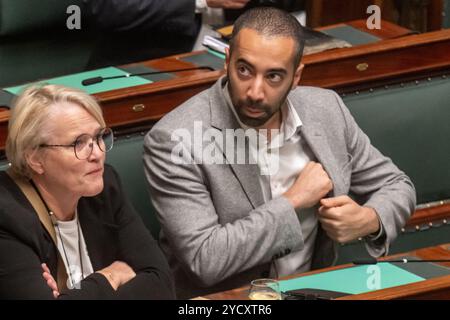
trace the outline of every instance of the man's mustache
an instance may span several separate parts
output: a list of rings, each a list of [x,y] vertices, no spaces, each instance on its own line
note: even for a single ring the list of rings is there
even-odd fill
[[[263,103],[254,101],[247,100],[240,103],[241,108],[242,107],[249,107],[254,109],[258,109],[262,111],[266,111],[266,110],[270,109],[268,106]]]

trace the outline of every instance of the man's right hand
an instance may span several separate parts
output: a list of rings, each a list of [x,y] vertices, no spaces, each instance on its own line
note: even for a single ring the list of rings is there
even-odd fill
[[[323,168],[321,164],[312,161],[307,163],[294,183],[283,195],[290,201],[294,208],[309,208],[315,205],[330,192],[333,188],[332,182],[328,175]]]
[[[136,275],[132,268],[124,262],[119,261],[115,261],[109,266],[97,272],[105,276],[115,291],[122,285],[123,285],[135,277]]]

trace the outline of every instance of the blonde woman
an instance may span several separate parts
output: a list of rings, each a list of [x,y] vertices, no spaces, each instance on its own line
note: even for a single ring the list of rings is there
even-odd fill
[[[174,299],[172,280],[167,263],[158,246],[124,194],[117,175],[113,168],[105,164],[105,154],[113,147],[113,133],[105,124],[100,107],[92,97],[78,90],[54,85],[28,87],[15,101],[10,120],[6,151],[11,166],[8,172],[0,172],[0,299],[50,299],[54,298],[77,299],[125,299],[129,298],[146,299]]]

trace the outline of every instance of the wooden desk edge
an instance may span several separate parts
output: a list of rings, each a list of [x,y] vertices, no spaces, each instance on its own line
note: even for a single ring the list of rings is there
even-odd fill
[[[450,275],[439,277],[406,285],[384,289],[356,295],[349,295],[338,299],[341,300],[376,299],[382,300],[406,298],[411,295],[411,291],[415,294],[430,292],[443,289],[450,289]],[[415,256],[419,258],[428,259],[449,255],[450,243],[446,243],[437,246],[420,249],[409,252],[392,255],[379,259],[382,260],[393,259],[404,256]],[[202,298],[210,300],[247,300],[248,285],[243,287],[221,292],[219,292],[203,296]],[[323,272],[327,272],[355,266],[351,263],[310,271],[299,275],[295,275],[284,277],[279,280],[285,280],[317,274]],[[450,267],[449,262],[443,265]]]
[[[367,19],[360,19],[358,20],[351,21],[315,28],[315,29],[320,31],[327,30],[339,27],[350,26],[361,31],[371,34],[378,37],[382,40],[392,38],[397,38],[403,36],[410,35],[413,31],[385,20],[381,20],[381,29],[367,29]]]
[[[383,52],[402,49],[407,47],[409,48],[426,45],[432,43],[446,41],[450,40],[450,29],[442,30],[420,34],[391,39],[386,39],[381,42],[383,43],[378,42],[366,44],[348,48],[333,49],[318,53],[307,55],[303,57],[302,62],[306,65],[310,65],[320,63],[327,61],[335,61],[363,55],[374,55]]]

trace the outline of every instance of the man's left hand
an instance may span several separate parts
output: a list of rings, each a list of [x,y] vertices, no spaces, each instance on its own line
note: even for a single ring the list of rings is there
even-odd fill
[[[380,227],[378,217],[376,211],[372,208],[361,206],[350,198],[349,196],[341,196],[337,197],[320,199],[321,206],[318,211],[319,217],[322,227],[331,239],[340,243],[344,243],[378,232]]]

